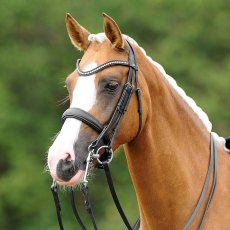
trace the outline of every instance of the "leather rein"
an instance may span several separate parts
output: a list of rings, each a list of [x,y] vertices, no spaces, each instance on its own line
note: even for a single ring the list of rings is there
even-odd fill
[[[113,199],[117,209],[122,219],[128,230],[138,230],[140,226],[140,218],[138,218],[132,228],[121,206],[114,187],[109,165],[113,157],[113,153],[112,146],[124,115],[127,110],[128,105],[134,90],[135,89],[138,104],[139,124],[138,130],[136,136],[137,137],[140,132],[142,125],[142,111],[141,94],[138,79],[138,67],[136,62],[136,58],[134,50],[130,43],[127,41],[129,52],[128,61],[115,60],[107,62],[91,70],[84,72],[80,68],[80,58],[77,62],[77,70],[80,76],[85,77],[89,76],[112,66],[116,66],[116,65],[129,67],[128,77],[114,112],[107,126],[104,126],[94,117],[87,112],[78,108],[70,108],[65,111],[62,116],[62,122],[64,123],[67,118],[73,118],[81,121],[92,128],[100,134],[88,147],[88,155],[86,163],[85,175],[82,184],[81,189],[84,199],[86,209],[91,219],[94,229],[94,230],[98,230],[89,196],[88,182],[87,177],[95,159],[98,161],[96,167],[104,170],[107,182]],[[201,221],[198,228],[200,230],[213,196],[215,190],[217,178],[217,148],[213,134],[211,132],[210,149],[210,158],[209,165],[205,181],[197,204],[192,214],[182,230],[186,230],[189,229],[203,202],[211,176],[212,168],[214,168],[213,179],[212,185]],[[51,187],[57,214],[60,230],[64,230],[61,215],[61,208],[58,193],[58,184],[54,181]],[[74,196],[73,188],[71,186],[70,191],[70,200],[72,209],[76,219],[82,230],[87,230],[77,211]],[[102,140],[105,145],[99,146]]]

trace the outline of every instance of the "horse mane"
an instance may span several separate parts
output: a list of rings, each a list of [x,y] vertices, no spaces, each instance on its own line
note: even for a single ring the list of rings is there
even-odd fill
[[[163,67],[146,54],[145,50],[141,47],[138,44],[134,39],[128,36],[123,34],[124,38],[130,42],[130,43],[134,44],[140,48],[140,49],[146,57],[162,74],[167,80],[170,84],[175,90],[182,98],[195,113],[207,129],[208,133],[212,131],[212,124],[209,119],[207,115],[196,103],[192,98],[188,96],[182,88],[178,86],[178,85],[174,78],[167,74]],[[106,36],[103,32],[98,34],[90,34],[88,38],[89,41],[95,41],[99,43],[101,43],[106,40]],[[219,137],[218,134],[214,133],[215,136],[218,141],[222,144],[226,151],[228,151],[225,146],[226,142],[224,138],[223,137]]]

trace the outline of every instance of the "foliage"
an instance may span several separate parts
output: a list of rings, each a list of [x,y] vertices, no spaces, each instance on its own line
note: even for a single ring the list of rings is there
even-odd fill
[[[147,52],[150,56],[163,65],[167,71],[209,115],[216,132],[223,136],[227,135],[230,129],[230,115],[226,110],[229,97],[230,77],[230,45],[229,41],[230,33],[230,3],[225,0],[196,0],[190,1],[168,0],[122,1],[94,0],[82,1],[65,1],[57,0],[53,1],[41,0],[37,2],[25,0],[8,0],[1,5],[0,14],[0,45],[0,99],[1,103],[0,126],[0,229],[34,230],[39,229],[57,229],[56,215],[49,188],[51,181],[49,176],[45,171],[46,153],[54,135],[60,128],[59,120],[62,112],[67,108],[67,104],[61,104],[61,100],[66,97],[66,91],[63,87],[65,78],[74,68],[76,59],[82,55],[73,48],[66,33],[64,17],[66,12],[71,12],[92,34],[102,31],[102,19],[101,12],[106,12],[116,20],[123,32],[134,38]],[[105,184],[105,179],[101,172],[95,172],[95,177],[91,183],[91,195],[100,229],[124,229]],[[133,223],[138,213],[135,195],[129,177],[124,154],[120,150],[112,166],[116,186],[121,201],[124,205],[129,217]],[[76,224],[70,211],[67,193],[62,191],[63,211],[64,223],[67,229],[75,229]],[[80,193],[77,199],[83,214],[83,206]],[[86,213],[83,218],[88,221]]]

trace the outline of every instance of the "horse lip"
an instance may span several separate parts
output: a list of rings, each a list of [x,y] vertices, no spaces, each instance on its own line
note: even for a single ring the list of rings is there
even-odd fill
[[[64,186],[73,186],[82,182],[84,178],[85,172],[86,171],[80,170],[68,181],[65,181],[58,179],[56,181],[59,185]]]

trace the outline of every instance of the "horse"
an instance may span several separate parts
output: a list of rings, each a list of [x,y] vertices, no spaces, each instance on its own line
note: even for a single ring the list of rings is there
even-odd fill
[[[82,58],[77,64],[77,68],[66,78],[66,85],[70,99],[70,110],[76,108],[86,116],[97,126],[97,122],[104,127],[108,127],[112,118],[123,95],[129,76],[130,69],[139,76],[133,81],[133,88],[137,88],[137,92],[141,92],[137,98],[134,93],[130,93],[116,132],[112,128],[102,135],[98,130],[85,122],[72,116],[67,116],[59,133],[48,151],[48,165],[51,176],[61,186],[72,186],[85,182],[88,171],[88,156],[93,143],[97,140],[99,134],[98,148],[103,148],[107,138],[114,137],[110,147],[114,151],[123,144],[129,170],[136,194],[140,215],[140,230],[163,229],[183,229],[197,204],[205,182],[207,193],[211,193],[212,185],[215,181],[216,186],[202,229],[222,230],[230,228],[230,157],[223,138],[211,133],[212,125],[207,116],[196,104],[177,84],[173,78],[166,74],[162,66],[150,58],[135,40],[123,34],[117,24],[110,16],[103,14],[104,20],[104,33],[92,34],[75,20],[71,15],[67,13],[66,20],[67,31],[73,45],[79,50],[85,52]],[[212,134],[218,155],[215,161],[218,168],[218,181],[210,175],[210,180],[206,182],[207,173],[210,163],[210,149],[211,141],[210,134]],[[202,218],[209,197],[206,193],[199,209],[187,229],[197,229]],[[136,66],[127,64],[129,57],[130,47],[134,50]],[[103,155],[106,151],[97,151],[98,155]],[[92,165],[96,165],[94,158]],[[95,159],[99,157],[94,154]]]

